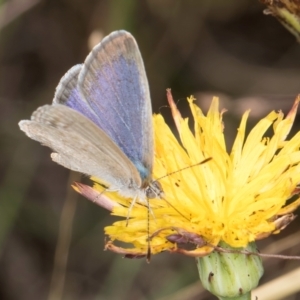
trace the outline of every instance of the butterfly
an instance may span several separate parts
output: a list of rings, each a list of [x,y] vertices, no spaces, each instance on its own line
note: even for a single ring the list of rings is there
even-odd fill
[[[122,196],[132,199],[129,211],[136,201],[147,204],[148,198],[160,198],[164,195],[161,185],[152,178],[153,161],[154,157],[152,117],[152,110],[148,82],[142,58],[137,44],[133,36],[127,32],[122,30],[113,32],[95,46],[82,64],[72,67],[62,78],[57,86],[52,105],[43,105],[33,112],[30,120],[23,120],[19,122],[20,129],[25,132],[27,136],[49,147],[54,151],[51,155],[52,160],[68,169],[97,177],[107,186],[109,191],[116,191]]]

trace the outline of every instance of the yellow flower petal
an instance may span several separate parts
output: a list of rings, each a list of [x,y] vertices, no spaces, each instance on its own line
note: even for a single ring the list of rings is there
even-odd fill
[[[300,132],[296,133],[290,140],[286,140],[295,118],[300,98],[297,98],[289,114],[284,118],[282,112],[271,112],[254,126],[247,137],[245,133],[249,111],[245,112],[241,120],[231,152],[227,152],[224,134],[223,111],[220,112],[218,98],[214,98],[206,116],[193,102],[194,98],[188,98],[194,121],[194,134],[190,129],[188,119],[183,119],[168,90],[168,98],[177,129],[182,143],[180,145],[161,115],[153,115],[155,138],[155,164],[152,177],[159,179],[165,194],[165,199],[149,199],[150,212],[148,206],[137,202],[132,209],[129,220],[127,218],[131,199],[120,198],[117,193],[112,193],[111,199],[120,205],[113,207],[113,214],[123,218],[104,229],[109,238],[108,249],[133,257],[147,255],[149,243],[153,254],[165,251],[181,253],[192,256],[208,255],[221,240],[232,247],[244,247],[256,239],[264,238],[285,228],[294,218],[293,212],[300,204],[298,197],[287,205],[285,202],[300,191],[297,185],[300,181]],[[128,249],[115,246],[111,241],[121,241],[129,244]],[[275,132],[268,137],[271,128]],[[187,244],[192,246],[191,250],[186,249]],[[98,184],[97,190],[102,190]]]

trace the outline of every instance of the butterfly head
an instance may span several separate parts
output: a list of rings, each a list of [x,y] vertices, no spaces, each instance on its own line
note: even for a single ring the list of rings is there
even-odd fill
[[[157,181],[153,180],[155,181],[151,181],[145,189],[145,194],[148,199],[159,198],[164,198],[164,193],[161,184]]]

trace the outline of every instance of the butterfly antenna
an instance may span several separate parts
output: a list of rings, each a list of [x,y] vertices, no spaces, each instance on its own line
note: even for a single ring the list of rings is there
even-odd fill
[[[190,168],[203,164],[211,160],[212,158],[213,157],[209,157],[200,162],[183,168],[172,172],[165,175],[155,180],[156,181],[158,181],[164,178],[174,174]],[[185,216],[174,206],[168,201],[165,198],[161,196],[162,199],[171,207],[179,214],[183,217],[189,221],[189,219]]]
[[[200,162],[188,166],[175,171],[169,173],[155,180],[158,181],[164,178],[177,173],[194,167],[197,166],[201,165],[213,159],[211,158],[213,157],[208,157],[210,158],[207,158]]]
[[[171,207],[180,215],[187,220],[190,221],[189,218],[188,218],[181,212],[173,205],[163,197],[161,198]]]

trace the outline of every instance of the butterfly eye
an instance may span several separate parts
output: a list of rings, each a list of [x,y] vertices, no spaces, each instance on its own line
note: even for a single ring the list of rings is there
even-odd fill
[[[158,198],[163,198],[164,196],[163,190],[161,184],[157,181],[152,181],[145,190],[146,197],[149,199]]]

